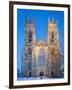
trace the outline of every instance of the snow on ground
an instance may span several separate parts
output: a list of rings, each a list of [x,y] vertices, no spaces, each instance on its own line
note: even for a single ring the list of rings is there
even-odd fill
[[[41,77],[25,77],[21,78],[21,77],[17,79],[20,80],[38,80],[41,79],[39,80],[44,79],[50,79],[44,76]]]

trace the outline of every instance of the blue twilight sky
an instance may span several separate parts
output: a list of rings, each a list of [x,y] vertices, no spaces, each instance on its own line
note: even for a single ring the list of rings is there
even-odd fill
[[[40,39],[44,39],[42,40],[46,41],[47,37],[48,23],[48,19],[49,17],[51,21],[53,16],[54,18],[55,22],[57,17],[58,19],[58,28],[59,40],[61,53],[65,52],[64,51],[64,12],[62,11],[58,11],[44,10],[38,10],[24,9],[17,9],[17,60],[18,64],[17,62],[18,67],[17,67],[21,72],[21,53],[23,46],[24,32],[24,22],[26,15],[29,19],[33,19],[34,18],[35,19],[36,27],[36,40],[39,41]]]

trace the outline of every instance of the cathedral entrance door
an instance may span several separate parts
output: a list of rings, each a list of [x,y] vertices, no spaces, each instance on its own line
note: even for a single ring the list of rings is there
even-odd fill
[[[44,71],[40,71],[39,75],[40,73],[39,77],[40,75],[40,79],[43,79],[44,73]]]
[[[41,71],[40,74],[40,76],[43,76],[44,74],[45,73]]]

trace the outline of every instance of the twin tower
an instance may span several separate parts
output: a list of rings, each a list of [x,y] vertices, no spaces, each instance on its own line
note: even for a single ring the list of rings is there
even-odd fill
[[[36,23],[33,21],[26,21],[25,19],[24,28],[24,42],[22,52],[22,56],[21,67],[22,77],[37,77],[41,75],[41,74],[47,78],[57,76],[55,77],[60,77],[61,75],[61,71],[60,56],[59,40],[57,39],[59,39],[58,34],[58,20],[55,20],[55,22],[53,17],[51,22],[49,18],[48,21],[48,27],[47,40],[46,42],[42,40],[42,39],[37,42],[36,39]]]

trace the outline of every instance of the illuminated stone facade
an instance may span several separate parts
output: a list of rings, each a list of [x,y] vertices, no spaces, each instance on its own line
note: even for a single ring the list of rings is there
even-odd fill
[[[49,18],[48,20],[48,27],[47,40],[46,42],[42,40],[41,40],[37,42],[36,41],[36,27],[35,25],[36,23],[32,21],[27,21],[29,22],[25,21],[24,29],[25,27],[24,32],[24,43],[22,51],[22,75],[24,77],[31,77],[31,76],[33,77],[40,76],[41,72],[43,76],[50,77],[57,76],[55,77],[60,77],[61,70],[60,69],[60,52],[59,48],[58,33],[57,19],[54,23],[54,19],[53,18],[51,22]]]

